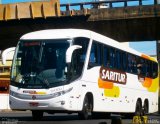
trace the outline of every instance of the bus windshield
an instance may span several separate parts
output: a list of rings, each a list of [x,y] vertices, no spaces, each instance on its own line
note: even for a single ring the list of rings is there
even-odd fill
[[[13,62],[11,76],[11,84],[14,85],[25,88],[38,88],[53,87],[57,85],[63,85],[67,80],[65,69],[66,65],[65,60],[66,50],[69,48],[71,39],[63,39],[61,40],[52,40],[46,41],[48,40],[42,41],[20,41],[19,44],[18,48],[15,55]]]

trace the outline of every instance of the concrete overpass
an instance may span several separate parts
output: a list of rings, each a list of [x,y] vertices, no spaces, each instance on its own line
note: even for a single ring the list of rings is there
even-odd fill
[[[0,49],[4,49],[11,46],[15,46],[19,38],[24,34],[29,32],[43,29],[64,28],[83,28],[95,31],[110,37],[117,40],[121,42],[126,41],[133,41],[156,40],[160,40],[160,34],[159,30],[160,24],[160,5],[154,4],[156,5],[151,5],[143,6],[139,0],[140,4],[141,5],[137,6],[128,7],[125,0],[121,0],[121,2],[125,2],[125,7],[113,8],[112,7],[103,9],[98,8],[98,6],[102,4],[102,2],[92,2],[72,4],[60,4],[58,0],[52,0],[49,2],[36,2],[20,3],[14,4],[0,5],[0,41],[1,39],[0,45]],[[84,9],[84,5],[89,5],[87,4],[96,5],[97,8],[88,9]],[[69,7],[72,6],[80,6],[80,10],[70,10]],[[60,6],[66,7],[65,11],[60,11]],[[107,1],[110,5],[114,2],[120,1],[120,0],[116,1]]]

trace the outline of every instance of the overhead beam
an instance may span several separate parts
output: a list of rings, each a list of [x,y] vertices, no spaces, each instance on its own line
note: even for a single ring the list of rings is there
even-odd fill
[[[56,17],[60,16],[60,7],[59,0],[52,0],[48,2],[44,1],[42,2],[27,2],[23,3],[7,4],[0,4],[0,21],[17,20],[29,18],[35,19],[36,18],[41,18],[52,17]]]
[[[121,42],[128,41],[135,41],[156,40],[160,40],[160,34],[159,30],[160,24],[160,5],[156,5],[138,6],[116,8],[94,9],[96,8],[90,9],[84,9],[82,6],[80,10],[72,10],[62,11],[55,9],[55,12],[50,11],[50,6],[48,9],[45,4],[53,5],[53,1],[54,1],[56,5],[60,6],[58,2],[55,2],[56,0],[52,0],[52,1],[44,4],[43,2],[37,3],[38,2],[32,3],[26,3],[25,8],[19,6],[25,4],[23,3],[12,5],[6,5],[0,8],[0,38],[1,40],[0,45],[1,49],[6,48],[7,44],[14,45],[18,42],[18,40],[23,34],[34,31],[46,29],[69,28],[78,28],[92,30],[101,34],[105,35],[114,39]],[[30,13],[26,12],[26,18],[24,15],[22,18],[23,9],[25,10],[26,7],[29,12]],[[15,10],[13,11],[18,13],[15,15],[10,15],[11,10]],[[53,15],[48,16],[51,12]],[[16,5],[16,8],[12,7]],[[5,12],[3,8],[6,8]]]

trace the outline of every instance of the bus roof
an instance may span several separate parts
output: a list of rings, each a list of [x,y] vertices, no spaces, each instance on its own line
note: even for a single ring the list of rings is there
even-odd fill
[[[84,36],[82,37],[86,37],[90,38],[90,32],[89,30],[77,29],[49,29],[47,30],[36,31],[34,32],[28,33],[22,36],[21,39],[21,40],[25,40],[29,39],[27,40],[32,39],[30,40],[39,39],[52,39],[67,38],[81,37]]]
[[[149,56],[139,52],[129,47],[125,46],[121,43],[110,38],[102,35],[98,33],[88,30],[84,29],[83,29],[50,29],[46,30],[42,30],[29,33],[26,34],[21,37],[20,40],[41,40],[46,39],[44,40],[51,39],[70,38],[79,37],[85,37],[90,38],[96,41],[100,41],[100,42],[116,48],[121,50],[126,51],[133,54],[140,56],[142,56],[142,54],[146,56],[151,59],[151,60],[156,61],[156,59],[154,59]]]

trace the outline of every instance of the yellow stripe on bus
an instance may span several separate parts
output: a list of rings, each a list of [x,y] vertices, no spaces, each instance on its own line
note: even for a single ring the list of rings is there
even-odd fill
[[[114,86],[113,89],[104,89],[104,95],[107,97],[119,97],[120,94],[120,90],[118,86]]]

